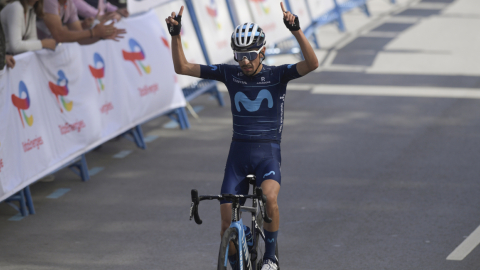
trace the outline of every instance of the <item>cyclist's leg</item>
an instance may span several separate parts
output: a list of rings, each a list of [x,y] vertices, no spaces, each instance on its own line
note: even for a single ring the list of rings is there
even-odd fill
[[[277,203],[277,199],[280,189],[280,185],[277,181],[272,179],[269,179],[262,182],[261,186],[263,191],[267,198],[267,204],[266,206],[267,212],[272,221],[271,223],[264,223],[264,228],[268,231],[273,232],[278,231],[279,227],[279,208]]]
[[[264,259],[270,259],[275,262],[275,249],[277,240],[277,236],[279,228],[279,208],[277,202],[278,195],[280,190],[281,178],[281,174],[280,167],[281,163],[280,146],[277,144],[271,143],[273,144],[264,145],[260,148],[263,148],[263,159],[256,168],[256,172],[257,186],[261,186],[264,194],[267,196],[267,202],[266,207],[269,217],[273,219],[271,223],[264,223],[264,231],[266,239],[265,244],[265,250]]]
[[[225,170],[225,172],[221,190],[221,194],[248,194],[249,184],[245,178],[248,173],[248,170],[243,162],[247,159],[243,158],[248,152],[248,147],[242,146],[242,144],[237,142],[232,142]],[[220,234],[222,238],[224,233],[228,229],[231,223],[231,203],[227,201],[221,201],[220,211],[221,213],[221,230]],[[237,251],[232,243],[229,249],[229,255],[234,255]],[[244,204],[244,200],[240,203]]]

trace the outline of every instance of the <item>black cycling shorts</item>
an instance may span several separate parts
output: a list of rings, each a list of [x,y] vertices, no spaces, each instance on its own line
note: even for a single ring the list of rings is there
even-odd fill
[[[272,179],[281,184],[281,173],[280,169],[281,163],[281,155],[280,146],[278,143],[264,142],[244,142],[232,141],[225,169],[224,177],[221,190],[221,194],[238,194],[247,195],[249,190],[249,184],[246,178],[247,175],[252,174],[256,176],[256,185],[261,186],[263,180]],[[229,203],[229,201],[222,200],[220,204]],[[240,203],[244,204],[245,199]]]

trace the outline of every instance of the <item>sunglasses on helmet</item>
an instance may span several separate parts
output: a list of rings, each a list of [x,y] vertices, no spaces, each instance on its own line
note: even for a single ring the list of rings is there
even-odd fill
[[[234,51],[234,60],[238,62],[239,62],[245,59],[245,58],[250,61],[251,61],[255,60],[258,56],[258,55],[263,48],[263,46],[257,51],[245,51],[247,52]]]

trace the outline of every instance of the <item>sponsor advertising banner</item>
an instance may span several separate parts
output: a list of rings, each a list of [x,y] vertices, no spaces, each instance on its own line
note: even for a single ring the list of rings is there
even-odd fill
[[[195,11],[205,44],[209,58],[210,58],[211,64],[217,64],[229,61],[233,58],[233,53],[230,46],[230,41],[231,35],[234,30],[226,2],[225,0],[195,0],[193,3]]]
[[[248,22],[254,22],[254,21],[251,14],[247,0],[234,0],[236,1],[231,1],[234,7],[238,21],[237,24],[242,24]]]
[[[300,25],[302,29],[306,29],[312,22],[306,1],[302,0],[293,0],[295,1],[290,0],[289,2],[292,10],[290,12],[298,16],[300,23]]]
[[[159,19],[165,34],[165,39],[163,40],[169,47],[171,43],[171,37],[168,31],[165,20],[173,11],[178,14],[182,5],[185,7],[183,12],[182,21],[181,37],[184,54],[188,62],[193,63],[206,65],[206,62],[190,16],[188,10],[184,1],[177,0],[160,6],[154,9],[155,12]],[[182,88],[187,87],[198,81],[198,78],[182,75],[178,75],[178,79],[179,83]]]
[[[291,34],[291,33],[285,26],[283,20],[283,13],[280,4],[281,0],[247,0],[249,6],[253,17],[253,22],[257,23],[263,30],[265,32],[267,41],[267,45],[281,41],[293,36]]]
[[[158,6],[168,2],[172,0],[127,0],[127,7],[130,14],[133,15],[139,13],[148,11]]]
[[[166,35],[153,11],[143,15],[123,20],[116,25],[127,30],[125,37],[118,42],[104,41],[86,46],[71,43],[59,45],[55,52],[43,50],[35,53],[31,52],[15,56],[16,66],[0,75],[0,200],[1,202],[16,192],[47,174],[59,168],[81,154],[114,137],[154,116],[162,114],[176,108],[185,106],[185,100],[180,87],[177,82],[168,45],[163,40]]]
[[[309,7],[309,9],[313,18],[313,19],[317,19],[328,12],[334,9],[335,8],[335,4],[333,0],[307,0]]]

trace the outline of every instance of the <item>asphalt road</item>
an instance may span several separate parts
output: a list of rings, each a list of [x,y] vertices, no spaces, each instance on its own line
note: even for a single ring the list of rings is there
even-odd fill
[[[323,64],[318,71],[292,82],[287,93],[282,150],[282,186],[279,199],[281,218],[279,240],[282,269],[351,269],[480,270],[480,247],[464,253],[462,261],[446,259],[466,239],[480,242],[473,233],[480,225],[480,167],[476,164],[480,159],[480,67],[478,63],[480,39],[473,34],[480,24],[480,8],[476,0],[445,0],[401,1],[397,7],[385,11],[382,1],[372,0],[372,18],[367,19],[358,11],[346,16],[347,28],[356,30],[341,34],[335,33],[332,25],[324,28],[318,33],[327,43],[317,53]],[[17,213],[6,204],[0,204],[0,270],[115,269],[216,269],[220,225],[218,202],[201,202],[200,213],[204,223],[200,226],[189,220],[190,190],[195,187],[202,194],[215,194],[219,192],[231,136],[230,104],[225,93],[226,108],[221,108],[207,95],[191,102],[199,112],[201,123],[190,117],[192,129],[184,131],[173,128],[166,117],[160,117],[142,125],[144,132],[151,140],[143,151],[124,138],[108,142],[100,149],[86,154],[89,167],[94,174],[90,181],[84,183],[69,170],[57,171],[54,182],[36,182],[31,188],[37,214],[17,221],[8,220]],[[61,188],[69,189],[64,195],[52,200],[46,197]],[[273,64],[295,61],[294,57],[272,57]]]

